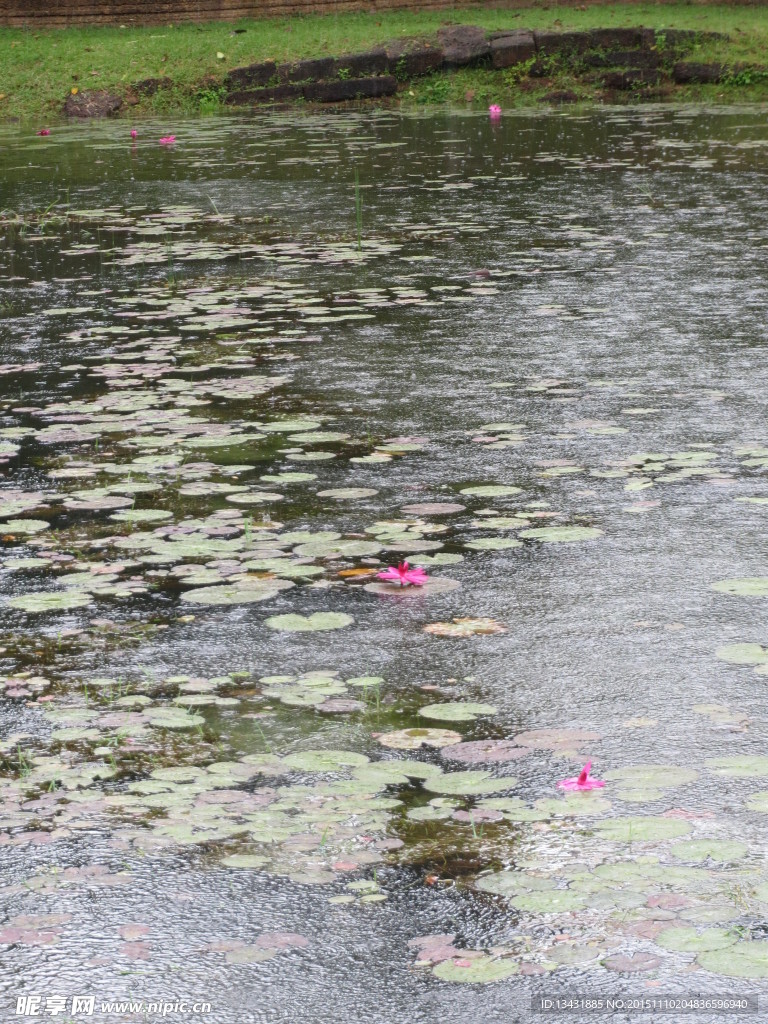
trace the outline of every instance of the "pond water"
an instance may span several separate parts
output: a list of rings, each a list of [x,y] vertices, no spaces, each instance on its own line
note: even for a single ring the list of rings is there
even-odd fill
[[[161,1020],[152,1008],[102,1009],[107,1000],[210,1002],[167,1017],[198,1022],[528,1021],[535,996],[765,995],[768,975],[768,761],[763,742],[768,713],[765,365],[766,133],[764,110],[653,108],[506,115],[499,124],[477,114],[372,112],[243,116],[140,126],[134,143],[126,123],[55,127],[45,139],[12,126],[1,129],[0,670],[2,674],[0,999],[10,1020],[19,997],[95,997],[93,1020]],[[429,575],[423,587],[380,582],[377,573],[406,559]],[[588,762],[605,787],[568,793],[557,785]]]

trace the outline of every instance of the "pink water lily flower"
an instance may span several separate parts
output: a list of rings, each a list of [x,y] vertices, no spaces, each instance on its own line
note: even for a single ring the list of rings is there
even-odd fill
[[[174,144],[176,140],[175,135],[168,135],[170,136],[161,137],[159,140],[159,144],[164,145],[170,145]]]
[[[502,110],[499,104],[491,104],[488,109],[490,118],[494,120],[501,118]]]
[[[406,559],[396,567],[389,567],[384,571],[377,574],[378,579],[390,581],[399,582],[401,586],[411,585],[420,586],[424,585],[428,579],[426,572],[421,567],[409,568],[409,564]]]
[[[39,136],[48,136],[52,133],[50,133],[50,129],[42,129],[35,133]]]
[[[589,774],[591,768],[592,762],[588,760],[578,777],[566,779],[558,782],[558,788],[564,789],[570,791],[583,791],[597,789],[601,788],[605,786],[605,782],[597,779],[591,778]]]
[[[137,138],[138,133],[136,129],[131,129],[130,133],[130,137],[133,139]]]

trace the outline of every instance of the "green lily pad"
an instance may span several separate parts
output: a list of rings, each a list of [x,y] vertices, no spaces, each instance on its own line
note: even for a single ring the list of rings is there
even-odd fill
[[[357,488],[351,487],[349,488],[333,488],[317,492],[317,497],[329,497],[338,500],[351,500],[360,498],[371,497],[379,492],[373,488]]]
[[[521,542],[515,539],[494,537],[488,538],[480,538],[465,543],[464,547],[474,550],[499,550],[510,549],[523,546]]]
[[[748,851],[747,845],[736,841],[714,840],[694,840],[675,844],[670,851],[673,855],[682,860],[688,860],[698,862],[709,859],[722,862],[728,862],[740,859],[746,855]]]
[[[432,973],[441,980],[456,983],[479,984],[487,984],[503,980],[519,973],[520,967],[516,962],[508,959],[496,959],[487,955],[480,957],[474,957],[470,959],[458,958],[443,961],[432,968]]]
[[[535,808],[547,816],[592,816],[605,813],[611,809],[611,802],[594,792],[573,793],[556,798],[543,798],[535,802]]]
[[[724,949],[714,950],[699,953],[697,957],[698,965],[713,973],[730,977],[747,978],[768,978],[768,941],[751,941],[739,942]]]
[[[592,827],[608,840],[624,842],[657,842],[679,837],[691,833],[691,826],[688,822],[678,819],[648,816],[629,816],[609,819],[595,823]]]
[[[10,520],[2,524],[2,533],[15,534],[32,535],[48,529],[50,525],[47,521],[34,519],[19,519],[15,520]]]
[[[535,539],[546,543],[569,542],[577,542],[595,539],[603,535],[603,531],[594,527],[570,526],[562,527],[540,527],[521,531],[517,536],[529,539]]]
[[[378,742],[384,746],[394,749],[418,749],[423,746],[439,748],[462,742],[463,736],[453,730],[426,728],[414,728],[394,731],[377,736]]]
[[[428,705],[419,709],[419,715],[427,718],[445,721],[457,722],[474,721],[478,716],[493,715],[499,710],[493,705],[468,702],[464,703],[456,702],[442,703]]]
[[[87,607],[93,603],[93,599],[90,594],[75,591],[66,593],[52,593],[44,592],[34,593],[13,598],[8,601],[8,606],[24,611],[29,614],[34,614],[58,611],[64,611]]]
[[[768,777],[768,756],[752,755],[742,755],[744,756],[724,757],[710,759],[706,762],[720,774],[726,775],[738,778]]]
[[[527,893],[512,897],[510,901],[518,910],[534,913],[561,913],[584,909],[589,899],[586,895],[566,889],[551,889],[553,890]]]
[[[724,929],[713,928],[705,929],[700,932],[693,928],[685,927],[671,927],[663,931],[656,937],[655,942],[666,949],[677,952],[691,952],[696,953],[723,949],[733,945],[737,942],[737,937],[734,933]]]
[[[504,896],[556,889],[556,882],[549,877],[531,875],[518,871],[500,871],[495,873],[480,876],[475,883],[475,887],[482,891]]]
[[[434,778],[429,778],[424,781],[425,788],[431,791],[444,794],[471,795],[489,794],[504,791],[514,787],[517,780],[511,777],[491,778],[488,772],[480,771],[463,771],[465,772],[446,773]]]
[[[719,659],[733,664],[746,665],[760,665],[768,663],[768,651],[760,645],[755,643],[738,643],[719,647],[715,652],[715,656]]]
[[[269,862],[269,858],[263,856],[248,854],[234,854],[223,858],[221,862],[222,866],[234,868],[257,869],[262,867]]]
[[[711,585],[711,589],[721,593],[739,596],[754,596],[761,597],[768,596],[768,577],[746,577],[744,578],[731,578],[719,581]]]
[[[192,714],[179,707],[158,707],[148,709],[142,716],[147,723],[154,727],[175,730],[189,730],[205,723],[204,718],[198,715]]]
[[[318,612],[308,616],[303,616],[296,614],[286,614],[271,617],[265,620],[265,625],[272,629],[290,632],[307,632],[333,630],[346,627],[354,622],[354,618],[348,614],[328,612]]]
[[[255,579],[237,583],[198,588],[183,594],[181,598],[183,602],[213,606],[224,606],[260,602],[273,597],[281,591],[294,586],[291,581],[274,579]]]
[[[173,514],[169,511],[158,509],[133,509],[112,514],[109,518],[114,521],[119,522],[147,522],[160,521],[171,518]]]
[[[335,772],[349,768],[358,767],[369,764],[369,759],[364,755],[350,751],[327,749],[329,750],[317,749],[287,755],[282,760],[283,764],[290,768],[304,771],[317,772]]]
[[[522,489],[518,487],[502,485],[484,485],[480,486],[475,486],[462,489],[459,493],[481,497],[494,497],[509,496],[522,493]]]

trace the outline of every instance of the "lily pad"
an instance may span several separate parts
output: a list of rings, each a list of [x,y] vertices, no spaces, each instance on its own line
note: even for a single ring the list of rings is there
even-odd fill
[[[510,902],[519,910],[539,914],[571,912],[585,908],[588,899],[586,895],[566,889],[553,889],[545,891],[526,893],[511,898]]]
[[[697,957],[698,965],[713,973],[730,977],[747,978],[768,978],[768,941],[751,941],[739,942],[724,949],[713,950],[699,953]]]
[[[707,764],[721,774],[739,778],[747,778],[768,777],[768,756],[754,755],[745,755],[741,756],[713,758],[708,760]]]
[[[679,859],[700,862],[710,859],[714,861],[727,862],[738,860],[745,856],[748,851],[747,845],[740,842],[714,839],[710,840],[703,839],[683,842],[676,844],[672,847],[670,852]]]
[[[517,963],[509,959],[498,959],[485,955],[471,959],[463,958],[456,958],[443,961],[432,968],[432,973],[441,980],[455,983],[478,984],[486,984],[503,980],[519,973],[520,968]]]
[[[89,606],[94,602],[91,594],[73,591],[65,593],[45,592],[34,593],[13,598],[7,602],[8,606],[24,611],[29,614],[37,614],[58,611],[66,611]]]
[[[271,617],[265,620],[265,625],[274,630],[290,632],[310,632],[340,629],[352,624],[355,619],[351,616],[343,613],[323,612],[318,612],[308,616],[303,616],[296,614],[286,614]]]
[[[429,778],[424,781],[425,788],[436,793],[455,795],[478,795],[502,792],[515,787],[517,780],[511,777],[491,778],[488,772],[478,771],[463,771],[465,772],[446,773],[437,777]]]
[[[298,770],[314,772],[335,772],[349,768],[358,767],[369,764],[369,759],[364,755],[350,751],[327,749],[329,750],[317,749],[287,755],[282,760],[285,766]]]
[[[634,817],[617,817],[594,823],[593,828],[601,833],[605,839],[623,842],[658,842],[682,836],[691,833],[691,825],[686,821],[670,818],[647,816],[638,816]]]
[[[472,618],[458,617],[449,622],[440,622],[427,624],[423,627],[423,631],[436,636],[456,638],[462,638],[480,635],[489,635],[505,633],[506,629],[502,624],[491,618]]]
[[[333,488],[317,492],[317,497],[327,497],[339,500],[350,500],[374,496],[378,493],[377,489],[371,488]]]
[[[673,927],[664,930],[656,937],[655,942],[666,949],[677,952],[691,952],[695,953],[723,949],[733,945],[737,942],[737,935],[730,931],[724,929],[710,928],[699,932],[695,928],[683,927]]]
[[[47,521],[34,519],[19,519],[15,520],[10,520],[2,524],[2,532],[5,534],[17,534],[30,535],[38,533],[48,529],[50,525]]]
[[[498,711],[494,705],[468,702],[464,703],[454,702],[428,705],[421,708],[418,712],[420,716],[432,719],[455,722],[474,721],[478,716],[493,715]]]
[[[509,496],[522,493],[522,489],[514,486],[500,485],[482,485],[462,489],[459,493],[481,497],[496,497]]]
[[[480,538],[465,543],[463,547],[474,550],[501,550],[510,549],[523,546],[521,542],[515,539],[496,537],[489,537],[487,538]]]
[[[570,542],[577,542],[595,539],[603,535],[603,531],[594,527],[567,526],[563,527],[542,527],[529,529],[521,531],[517,536],[529,539],[535,539],[547,543]]]
[[[755,643],[738,643],[719,647],[715,652],[715,656],[719,659],[733,664],[746,665],[762,665],[768,663],[768,651],[760,645]]]
[[[731,578],[719,581],[711,585],[711,589],[721,593],[739,596],[750,596],[763,597],[768,596],[768,577],[757,577]]]
[[[519,746],[509,740],[482,740],[458,743],[444,750],[441,757],[468,763],[487,763],[512,761],[529,754],[530,749]]]
[[[460,734],[451,730],[427,728],[415,728],[395,731],[384,734],[377,737],[379,743],[391,749],[418,749],[423,746],[439,748],[461,743],[462,738]]]
[[[213,606],[225,606],[260,602],[273,597],[281,591],[295,586],[291,581],[274,579],[255,579],[236,583],[200,588],[184,593],[180,599],[185,602]]]

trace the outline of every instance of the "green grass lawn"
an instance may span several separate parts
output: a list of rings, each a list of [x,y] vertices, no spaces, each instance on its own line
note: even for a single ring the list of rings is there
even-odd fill
[[[147,28],[102,28],[37,31],[0,28],[0,47],[3,57],[0,81],[0,118],[37,119],[54,117],[70,90],[102,88],[125,93],[131,83],[150,77],[169,77],[175,86],[142,103],[135,113],[211,110],[218,106],[217,88],[230,68],[270,58],[278,61],[363,50],[396,37],[428,36],[445,23],[471,23],[491,29],[517,27],[564,29],[636,25],[658,28],[689,28],[725,32],[732,36],[730,43],[709,44],[696,58],[768,63],[768,8],[684,3],[593,5],[585,10],[568,7],[493,8],[476,6],[442,11],[365,13],[226,23],[189,24]],[[405,102],[453,102],[475,88],[494,90],[488,72],[467,71],[453,76],[441,74],[415,83]],[[732,89],[709,87],[703,95],[731,99]],[[748,89],[743,99],[762,99],[768,90],[764,86]],[[507,93],[515,83],[507,79],[496,83]]]

